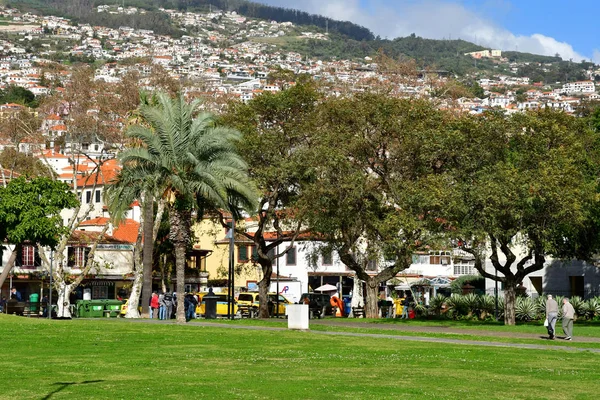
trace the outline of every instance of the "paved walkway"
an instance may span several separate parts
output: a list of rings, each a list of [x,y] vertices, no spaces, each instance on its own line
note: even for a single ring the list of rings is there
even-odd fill
[[[380,334],[324,331],[309,330],[308,333],[316,335],[356,337],[381,338],[405,341],[439,343],[478,346],[544,350],[555,350],[571,352],[581,352],[586,351],[600,354],[600,349],[569,346],[534,344],[511,343],[475,340],[469,340],[429,337],[411,336],[405,336],[397,334]],[[331,325],[361,328],[367,328],[397,330],[410,330],[411,332],[452,333],[515,338],[539,339],[540,336],[528,334],[518,334],[510,332],[491,332],[463,329],[439,327],[418,327],[414,326],[407,329],[406,325],[384,327],[374,324],[356,323],[325,319],[319,321],[311,319],[311,324],[322,325]],[[193,323],[189,321],[188,325],[202,326],[229,329],[273,331],[287,331],[287,328],[227,324],[212,322],[202,322],[196,319]],[[600,338],[576,338],[577,342],[591,342],[600,343]]]
[[[536,339],[549,340],[545,327],[540,325],[539,329],[540,333],[538,334],[511,332],[493,331],[455,327],[447,326],[423,326],[411,325],[410,322],[405,323],[391,324],[381,323],[383,324],[359,322],[351,319],[325,319],[321,320],[311,320],[310,324],[332,326],[338,326],[354,328],[365,328],[383,330],[416,332],[442,334],[457,334],[478,336],[501,337],[520,339]],[[577,337],[577,327],[575,327],[575,340],[578,344],[580,342],[591,343],[600,343],[600,337]],[[557,332],[562,332],[560,326],[560,321],[556,325]],[[564,336],[558,335],[557,340],[564,339]]]

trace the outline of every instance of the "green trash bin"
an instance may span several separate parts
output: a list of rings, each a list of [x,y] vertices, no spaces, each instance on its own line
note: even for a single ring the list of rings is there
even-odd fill
[[[123,302],[119,300],[106,300],[105,303],[105,307],[106,315],[104,316],[117,317],[120,313]]]
[[[30,313],[33,312],[38,312],[39,308],[39,294],[37,293],[33,293],[29,295],[30,309]]]
[[[105,300],[90,300],[90,313],[89,317],[93,318],[104,317]]]
[[[77,316],[83,318],[90,318],[91,316],[91,307],[90,300],[77,300],[76,305],[77,312]]]

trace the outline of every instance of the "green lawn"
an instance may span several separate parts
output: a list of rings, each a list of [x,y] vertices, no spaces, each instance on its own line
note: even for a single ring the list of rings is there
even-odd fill
[[[0,315],[0,335],[3,345],[0,354],[1,385],[0,399],[222,399],[564,399],[596,399],[600,386],[599,354],[556,350],[533,350],[412,342],[393,339],[325,336],[307,332],[244,330],[189,325],[155,324],[115,319],[52,321]]]

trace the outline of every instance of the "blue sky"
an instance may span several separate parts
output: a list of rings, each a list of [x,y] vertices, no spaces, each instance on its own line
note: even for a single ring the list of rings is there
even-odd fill
[[[548,55],[560,54],[563,58],[578,61],[585,59],[600,63],[600,25],[597,17],[600,12],[600,0],[590,0],[561,1],[555,0],[353,0],[254,0],[262,3],[298,9],[327,16],[336,19],[348,20],[365,26],[382,37],[392,38],[413,33],[423,37],[440,39],[445,38],[461,38],[481,45],[504,50],[516,50]]]

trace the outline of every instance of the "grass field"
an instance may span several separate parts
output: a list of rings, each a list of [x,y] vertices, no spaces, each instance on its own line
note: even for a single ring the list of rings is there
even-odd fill
[[[569,352],[561,350],[536,350],[413,342],[383,338],[326,336],[309,332],[246,330],[188,325],[143,323],[124,320],[88,320],[52,321],[0,315],[0,335],[3,345],[0,353],[1,399],[306,399],[596,399],[600,390],[600,354],[588,352]]]

